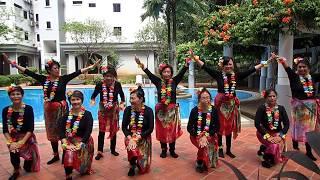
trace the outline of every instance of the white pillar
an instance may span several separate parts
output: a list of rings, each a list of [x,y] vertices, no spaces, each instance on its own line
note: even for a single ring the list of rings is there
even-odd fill
[[[261,93],[261,91],[266,89],[266,85],[267,73],[267,67],[263,67],[261,70],[260,77],[260,81],[259,90]],[[261,57],[261,61],[266,61],[268,58],[268,50],[266,47],[265,50]]]
[[[75,72],[75,55],[73,54],[69,54],[69,56],[66,63],[67,65],[67,73],[70,74],[70,73]]]
[[[289,81],[287,74],[282,65],[278,65],[278,82],[276,86],[276,89],[278,93],[278,103],[281,105],[285,106],[287,112],[290,112],[291,107],[289,101],[291,97],[291,93]],[[292,34],[286,33],[280,33],[279,36],[279,56],[284,57],[286,58],[289,66],[292,67],[293,51],[293,44],[294,38]]]
[[[233,46],[231,45],[225,45],[223,48],[223,55],[226,56],[233,57]]]
[[[17,64],[18,62],[18,54],[16,53],[7,53],[9,60],[15,60],[16,62]],[[11,65],[9,66],[10,68],[9,73],[10,75],[17,74],[18,74],[18,69],[16,68],[11,67]]]
[[[189,69],[188,82],[188,88],[193,88],[195,87],[194,72],[194,63],[192,60],[189,65]]]

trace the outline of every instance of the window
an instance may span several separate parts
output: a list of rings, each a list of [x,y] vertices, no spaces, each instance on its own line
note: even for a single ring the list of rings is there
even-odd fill
[[[47,29],[51,29],[51,22],[49,21],[46,22],[47,28]]]
[[[30,39],[28,37],[28,32],[25,32],[25,40],[26,40]]]
[[[38,23],[39,19],[39,14],[36,14],[36,20]]]
[[[37,34],[37,42],[40,42],[40,36],[41,35]]]
[[[121,36],[122,32],[122,31],[121,27],[114,27],[113,31],[113,35],[116,36]]]
[[[27,11],[23,11],[24,17],[24,19],[27,19],[28,13]]]
[[[96,7],[96,3],[89,3],[89,7]]]
[[[120,3],[114,3],[113,6],[113,12],[120,12],[121,10],[121,8]]]
[[[0,5],[6,5],[6,2],[4,2],[0,1]]]
[[[50,0],[46,0],[45,3],[46,6],[50,6]]]
[[[73,1],[73,5],[81,5],[82,3],[82,1]]]

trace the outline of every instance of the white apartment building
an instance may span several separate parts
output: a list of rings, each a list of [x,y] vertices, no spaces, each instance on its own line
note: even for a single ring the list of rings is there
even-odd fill
[[[21,38],[14,38],[8,41],[0,40],[0,52],[5,52],[9,55],[10,59],[16,59],[19,64],[25,66],[43,69],[46,62],[50,59],[56,59],[67,68],[62,70],[62,73],[71,73],[85,66],[86,62],[80,53],[79,46],[62,29],[65,22],[74,21],[85,21],[89,19],[104,21],[113,33],[107,43],[111,45],[118,55],[121,66],[118,70],[118,73],[123,75],[128,74],[139,74],[143,73],[134,65],[134,55],[137,54],[142,60],[146,60],[147,55],[149,57],[148,66],[151,71],[154,71],[154,67],[155,53],[147,48],[138,48],[134,45],[136,34],[143,27],[146,22],[141,22],[141,15],[144,11],[142,8],[143,0],[84,0],[80,1],[70,0],[0,0],[0,7],[9,11],[13,11],[13,15],[5,20],[6,24],[11,28],[21,30]],[[0,58],[0,74],[17,74],[17,70],[4,63]],[[99,51],[95,53],[99,57],[108,57],[107,52]]]

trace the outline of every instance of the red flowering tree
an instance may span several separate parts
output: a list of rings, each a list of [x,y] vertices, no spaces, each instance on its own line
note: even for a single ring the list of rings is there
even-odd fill
[[[320,1],[304,0],[305,1],[299,0],[253,0],[251,1],[246,1],[240,5],[236,4],[234,5],[222,6],[218,11],[214,12],[202,22],[203,32],[200,32],[200,36],[202,40],[202,45],[206,46],[211,43],[216,44],[220,44],[237,43],[246,45],[259,44],[275,44],[277,41],[279,31],[280,33],[285,28],[294,33],[298,32],[302,29],[318,29],[320,25]]]

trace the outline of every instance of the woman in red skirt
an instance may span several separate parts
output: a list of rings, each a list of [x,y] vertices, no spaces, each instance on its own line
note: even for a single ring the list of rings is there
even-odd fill
[[[125,97],[123,92],[122,87],[120,82],[116,81],[117,77],[117,74],[114,68],[109,66],[101,66],[101,72],[103,75],[103,80],[97,83],[94,91],[91,97],[91,105],[95,105],[95,99],[98,94],[100,94],[100,99],[98,116],[99,122],[98,148],[98,152],[95,158],[97,160],[103,157],[103,151],[105,132],[109,132],[110,146],[111,154],[118,157],[119,153],[115,151],[116,145],[116,134],[119,129],[119,110],[124,110],[125,101]],[[121,101],[119,105],[118,99],[118,95],[120,95]]]
[[[72,174],[73,168],[80,172],[81,175],[87,174],[91,174],[92,170],[91,168],[92,160],[94,153],[94,144],[93,139],[91,136],[93,124],[93,118],[91,112],[88,111],[82,106],[83,102],[83,95],[81,91],[76,90],[73,92],[68,93],[70,103],[72,107],[69,112],[69,113],[62,117],[60,121],[60,137],[62,142],[62,146],[64,153],[63,162],[65,170],[66,178],[68,180],[72,179]]]
[[[8,180],[13,180],[17,179],[20,174],[20,157],[23,157],[25,159],[23,167],[26,172],[38,172],[40,169],[40,158],[36,138],[33,132],[34,128],[34,115],[32,107],[23,103],[22,100],[24,94],[24,90],[19,86],[12,85],[8,89],[8,94],[12,103],[12,105],[5,107],[2,112],[2,121],[3,133],[7,142],[7,145],[10,152],[10,159],[14,169],[13,175]]]
[[[198,92],[198,105],[191,110],[188,124],[187,129],[190,134],[190,138],[193,145],[195,145],[198,149],[196,166],[196,170],[201,173],[209,168],[216,167],[218,162],[218,139],[217,134],[219,131],[219,121],[217,111],[213,105],[211,105],[211,95],[207,89],[204,88]]]
[[[241,129],[240,112],[239,106],[240,102],[236,95],[236,84],[257,70],[263,67],[262,63],[244,72],[234,72],[234,60],[230,57],[225,56],[219,60],[219,65],[222,71],[215,70],[208,67],[204,62],[199,59],[199,57],[192,54],[193,59],[213,78],[217,81],[217,85],[218,93],[214,100],[214,104],[217,109],[220,123],[220,131],[218,136],[219,150],[219,156],[224,157],[222,142],[222,136],[225,135],[226,137],[226,154],[232,158],[236,157],[231,151],[231,141],[232,133],[234,140],[237,136]]]
[[[256,113],[255,120],[255,126],[257,129],[257,137],[261,144],[259,152],[258,150],[258,155],[263,156],[264,161],[262,163],[263,167],[269,168],[275,164],[283,161],[281,153],[285,150],[285,142],[286,138],[285,138],[289,128],[289,119],[285,109],[283,106],[277,104],[277,92],[273,89],[268,89],[263,95],[264,99],[266,100],[265,104],[259,106]]]
[[[178,84],[179,84],[188,68],[189,63],[187,61],[183,67],[176,76],[173,77],[173,68],[168,64],[160,64],[159,66],[160,78],[153,74],[140,62],[139,58],[135,57],[136,62],[142,69],[147,75],[151,81],[156,87],[157,91],[158,101],[155,108],[156,120],[156,137],[160,142],[162,151],[159,157],[166,158],[167,154],[167,143],[169,143],[169,150],[172,157],[176,158],[179,156],[175,152],[175,144],[176,140],[182,135],[180,115],[179,112],[179,107],[176,103],[176,91]]]
[[[130,100],[131,106],[128,106],[124,111],[122,125],[122,130],[125,136],[125,144],[127,149],[128,157],[131,167],[128,173],[128,176],[135,176],[135,168],[138,167],[140,173],[145,173],[149,171],[151,164],[151,154],[152,150],[151,141],[151,133],[153,132],[154,124],[154,117],[152,109],[149,107],[144,105],[145,100],[144,92],[140,85],[139,88],[131,91],[130,96]]]
[[[66,99],[66,87],[69,81],[78,76],[82,73],[84,73],[95,67],[99,64],[100,60],[96,61],[93,65],[82,69],[70,74],[60,76],[60,63],[54,60],[50,60],[45,64],[45,69],[48,75],[37,74],[19,65],[14,61],[9,61],[7,55],[3,54],[6,60],[11,66],[16,68],[25,74],[35,79],[43,86],[44,98],[44,116],[45,124],[46,128],[47,138],[51,143],[52,148],[54,157],[46,163],[51,164],[59,160],[58,144],[59,138],[59,133],[58,120],[67,113],[68,109]]]

